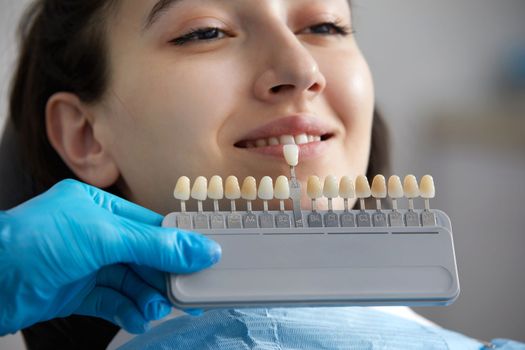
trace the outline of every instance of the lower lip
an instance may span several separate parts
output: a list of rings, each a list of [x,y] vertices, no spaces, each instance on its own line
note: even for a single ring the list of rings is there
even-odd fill
[[[299,159],[304,160],[314,158],[321,156],[325,154],[330,142],[332,138],[324,141],[318,141],[301,144],[297,145],[299,148]],[[274,145],[272,146],[246,148],[242,149],[244,150],[259,154],[284,159],[283,150],[283,145]]]

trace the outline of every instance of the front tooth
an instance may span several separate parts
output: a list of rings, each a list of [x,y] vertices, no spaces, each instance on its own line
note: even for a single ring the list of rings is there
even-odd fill
[[[223,182],[221,177],[217,175],[214,175],[210,180],[208,188],[208,197],[211,199],[218,200],[222,199],[224,195]]]
[[[268,145],[279,145],[280,143],[278,138],[276,137],[270,137],[268,140]]]
[[[304,144],[308,142],[308,138],[306,134],[298,134],[300,135],[296,135],[294,139],[296,144]]]
[[[290,191],[289,182],[287,177],[283,175],[282,175],[277,178],[275,183],[274,192],[275,198],[282,200],[287,200],[290,196]]]
[[[185,176],[181,176],[177,181],[173,194],[175,198],[175,199],[184,201],[189,200],[190,196],[190,180],[189,178]]]
[[[388,194],[390,198],[394,199],[398,199],[404,197],[404,193],[400,178],[396,175],[393,175],[389,177],[388,184]]]
[[[361,199],[370,197],[371,193],[371,191],[369,183],[365,175],[359,175],[356,179],[355,183],[356,195],[357,197]]]
[[[326,198],[337,198],[339,195],[339,187],[338,182],[336,177],[332,175],[330,175],[325,178],[323,189],[323,193]]]
[[[404,179],[403,185],[404,193],[407,198],[415,198],[419,197],[420,193],[416,177],[413,175],[407,175]]]
[[[263,147],[267,146],[267,142],[266,139],[259,139],[255,141],[255,145],[258,147]]]
[[[237,177],[233,176],[228,176],[225,182],[225,197],[230,200],[234,200],[239,198],[241,197],[241,193],[238,180]]]
[[[308,138],[308,142],[313,142],[314,140],[314,136],[310,135],[308,135],[307,138]]]
[[[373,177],[371,192],[373,197],[376,198],[386,198],[387,194],[387,190],[385,177],[382,175],[377,174],[374,178]]]
[[[283,135],[279,137],[280,143],[280,144],[284,145],[291,144],[295,144],[295,140],[293,136],[291,135]]]
[[[352,179],[348,176],[343,176],[340,181],[339,188],[339,193],[340,197],[349,199],[355,197],[355,190],[354,185]]]
[[[317,142],[321,141],[321,136],[314,136],[314,141],[318,141]]]
[[[272,178],[268,176],[264,176],[261,180],[259,185],[258,192],[258,197],[263,200],[269,200],[273,199],[273,182]]]
[[[201,176],[197,177],[193,185],[191,192],[191,197],[196,200],[203,201],[207,200],[207,180],[204,176]]]
[[[257,196],[256,179],[251,176],[247,176],[243,181],[242,187],[241,190],[241,195],[243,199],[251,201],[252,200],[256,200]]]
[[[322,188],[321,183],[319,177],[315,176],[316,175],[312,175],[308,177],[307,184],[307,194],[310,199],[316,199],[322,197]]]
[[[298,146],[294,144],[292,145],[288,144],[290,145],[284,145],[283,148],[283,153],[286,161],[289,166],[297,166],[298,162],[299,152],[299,150]]]
[[[421,197],[427,199],[436,197],[435,196],[435,189],[434,182],[432,176],[428,175],[425,175],[421,178],[420,183],[420,189]]]

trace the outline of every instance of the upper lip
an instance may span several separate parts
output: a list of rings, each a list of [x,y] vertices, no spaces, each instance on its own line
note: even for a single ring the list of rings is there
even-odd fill
[[[303,134],[315,136],[321,136],[326,138],[332,136],[335,132],[329,125],[315,117],[306,115],[290,115],[292,116],[283,117],[276,119],[249,132],[236,142],[236,145],[246,141],[253,141],[260,139],[274,137],[278,137],[282,135],[291,135],[293,136]]]

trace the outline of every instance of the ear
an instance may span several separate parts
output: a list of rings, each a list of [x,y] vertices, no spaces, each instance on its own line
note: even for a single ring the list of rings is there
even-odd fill
[[[103,142],[96,137],[94,126],[95,120],[87,106],[73,93],[59,92],[50,97],[46,106],[46,128],[49,141],[65,163],[82,181],[101,188],[105,188],[114,184],[118,179],[120,174],[117,166]]]

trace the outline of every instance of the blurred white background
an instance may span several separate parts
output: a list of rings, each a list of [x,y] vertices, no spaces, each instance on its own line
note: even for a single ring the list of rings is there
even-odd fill
[[[432,205],[446,211],[452,219],[462,294],[452,306],[437,308],[418,308],[417,311],[443,326],[480,339],[504,337],[525,341],[525,205],[525,71],[525,0],[398,0],[354,0],[354,19],[360,45],[368,60],[375,78],[377,102],[391,126],[394,172],[402,176],[411,172],[419,177],[427,173],[433,174],[436,183],[437,196]],[[28,0],[0,0],[0,95],[0,125],[5,121],[8,84],[16,54],[14,35],[17,21]],[[0,338],[0,349],[23,349],[23,343],[18,335]]]

